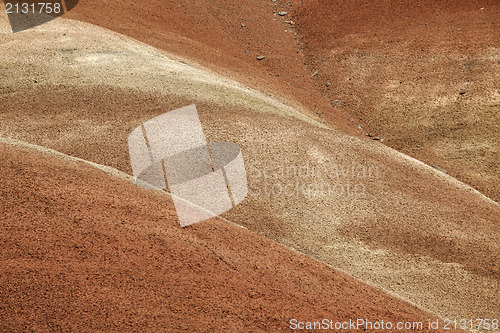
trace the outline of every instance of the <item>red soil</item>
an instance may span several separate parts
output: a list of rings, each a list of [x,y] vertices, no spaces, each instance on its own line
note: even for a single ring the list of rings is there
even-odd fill
[[[112,178],[88,167],[55,160],[39,154],[2,147],[0,196],[2,255],[0,306],[3,330],[147,330],[265,331],[286,330],[289,318],[311,319],[330,318],[336,320],[362,318],[393,320],[427,320],[428,315],[403,302],[364,285],[313,260],[286,250],[265,238],[215,219],[184,231],[178,228],[171,200],[140,189],[124,181]],[[437,153],[434,145],[421,143],[427,131],[414,131],[415,139],[404,139],[408,131],[419,127],[403,127],[404,120],[369,111],[378,104],[366,102],[385,92],[378,89],[381,76],[371,76],[360,84],[348,83],[353,67],[343,67],[342,59],[346,56],[360,59],[360,68],[365,69],[363,57],[383,54],[387,59],[376,64],[381,67],[401,62],[415,80],[422,74],[429,86],[440,85],[454,77],[445,75],[433,81],[434,71],[409,64],[408,58],[391,53],[392,46],[363,39],[375,32],[393,44],[405,44],[414,58],[422,58],[421,49],[446,41],[448,50],[455,48],[454,56],[475,47],[477,51],[494,44],[495,21],[498,17],[498,3],[491,0],[480,2],[491,9],[482,20],[464,14],[476,8],[479,2],[420,2],[421,14],[415,15],[413,3],[376,2],[372,3],[312,1],[300,5],[292,0],[289,5],[260,0],[241,4],[231,1],[223,3],[154,0],[146,3],[90,1],[83,0],[67,17],[96,24],[130,36],[159,48],[197,62],[223,75],[229,76],[255,88],[304,105],[310,112],[321,111],[321,117],[348,133],[362,135],[365,129],[383,135],[389,145],[409,153],[430,164],[436,163],[456,172],[456,164]],[[442,253],[433,249],[441,247],[440,239],[431,239],[432,245],[404,243],[406,247],[418,245],[418,254],[455,259],[464,257],[473,260],[472,270],[480,270],[481,259],[445,244]],[[378,219],[374,222],[377,239],[361,239],[366,243],[378,246],[396,246],[378,226]],[[463,45],[456,40],[453,20],[459,20],[467,38]],[[472,177],[465,179],[493,197],[496,190]],[[470,203],[471,210],[465,219],[472,224],[482,205]],[[430,202],[438,193],[431,188],[419,194]],[[406,226],[396,230],[398,241],[411,235]],[[495,277],[499,267],[490,259],[486,269]],[[35,91],[16,98],[30,100],[43,97]],[[79,149],[96,151],[96,146],[79,141]],[[494,171],[497,163],[492,154],[486,161]],[[125,153],[120,151],[116,166],[127,161]],[[425,148],[417,151],[410,149],[415,140]],[[426,23],[430,23],[431,34],[421,35]],[[322,63],[327,64],[315,77],[310,76]],[[340,98],[340,105],[333,108],[328,102]],[[418,179],[407,169],[413,187]],[[282,9],[291,13],[283,17],[275,14]],[[81,97],[77,96],[61,103],[73,103]],[[494,250],[487,250],[488,258],[495,258]],[[262,62],[255,59],[261,53],[267,57]],[[401,70],[392,79],[409,74]],[[330,53],[338,45],[346,50]],[[357,130],[357,122],[364,124],[364,130]],[[360,230],[345,231],[347,237]],[[389,118],[394,126],[384,127]],[[325,89],[327,81],[332,83],[331,89]],[[426,99],[422,92],[416,100]],[[481,255],[483,250],[472,244]],[[294,34],[297,26],[301,34]]]
[[[0,149],[0,209],[2,213],[0,228],[2,274],[0,278],[0,331],[120,331],[153,330],[158,331],[253,332],[287,331],[292,317],[302,321],[315,321],[327,318],[336,321],[365,318],[375,321],[427,321],[433,317],[406,303],[365,285],[310,258],[290,251],[263,237],[215,218],[190,228],[180,229],[172,202],[168,197],[144,190],[125,180],[114,177],[79,162],[58,159],[46,154],[1,144]]]
[[[320,70],[315,82],[318,88],[330,98],[338,100],[351,118],[351,125],[362,124],[362,131],[383,138],[385,144],[431,165],[442,165],[454,177],[471,185],[494,200],[500,202],[500,130],[499,126],[500,100],[500,2],[496,0],[479,0],[369,1],[353,0],[348,1],[314,0],[305,2],[293,15],[304,41],[307,64]],[[328,81],[333,84],[328,89],[324,84]]]

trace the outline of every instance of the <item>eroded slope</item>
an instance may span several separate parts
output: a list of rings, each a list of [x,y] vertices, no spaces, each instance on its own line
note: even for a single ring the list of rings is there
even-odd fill
[[[0,64],[7,74],[2,79],[0,103],[2,109],[0,127],[1,135],[35,143],[130,173],[126,142],[129,132],[145,120],[181,106],[196,103],[208,140],[236,142],[241,146],[246,163],[251,190],[246,201],[226,215],[231,220],[347,272],[351,275],[410,301],[441,316],[469,318],[498,318],[499,235],[498,228],[500,212],[498,205],[465,185],[417,161],[377,143],[349,137],[307,116],[300,110],[194,65],[184,63],[167,54],[123,36],[86,24],[70,21],[59,20],[15,36],[5,33],[0,36],[5,52]],[[357,188],[356,193],[346,191],[350,183]],[[288,176],[280,173],[283,168],[290,170]],[[283,190],[290,183],[290,192]],[[299,191],[291,189],[298,183]]]

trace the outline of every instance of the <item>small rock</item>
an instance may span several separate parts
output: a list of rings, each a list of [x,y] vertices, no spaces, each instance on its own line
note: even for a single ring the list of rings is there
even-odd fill
[[[338,100],[335,100],[331,102],[331,104],[334,108],[339,102]]]
[[[466,89],[462,89],[459,93],[460,95],[464,95],[466,93]]]
[[[331,85],[330,81],[329,83],[328,81],[326,84],[326,87],[330,87]]]
[[[240,26],[242,27],[246,27],[246,24],[242,23],[241,24]]]
[[[373,137],[372,140],[383,141],[383,138],[381,137]]]
[[[315,76],[319,73],[319,70],[316,70],[311,76],[311,78]]]
[[[362,129],[362,125],[358,124],[357,128],[358,126],[358,129]]]
[[[282,11],[278,12],[279,17],[280,16],[284,16],[288,14],[289,13],[285,11]]]
[[[448,171],[447,170],[436,165],[432,165],[432,169],[433,168],[446,174],[448,174]]]
[[[250,52],[248,51],[243,51],[248,54]]]
[[[260,55],[255,58],[260,61],[261,60],[265,59],[265,56],[264,55]]]

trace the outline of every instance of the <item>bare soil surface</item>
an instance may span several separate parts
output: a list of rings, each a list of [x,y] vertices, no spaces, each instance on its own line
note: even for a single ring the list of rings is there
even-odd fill
[[[469,184],[496,201],[500,202],[500,41],[500,3],[496,0],[383,1],[379,0],[368,3],[358,0],[340,1],[325,0],[301,1],[278,1],[260,0],[243,3],[237,1],[193,3],[187,0],[165,1],[156,0],[146,3],[90,1],[84,0],[67,16],[105,27],[132,37],[169,52],[198,62],[223,75],[232,77],[254,88],[304,105],[310,113],[324,119],[346,133],[367,137],[381,137],[385,144],[431,165],[439,165],[459,180]],[[265,55],[264,61],[255,60],[257,55]]]
[[[68,16],[106,27],[152,45],[160,49],[92,25],[61,19],[16,35],[9,34],[4,20],[0,43],[2,49],[0,91],[0,135],[37,144],[130,173],[126,139],[131,130],[146,120],[175,108],[196,103],[208,140],[236,142],[241,146],[247,167],[250,190],[249,197],[224,217],[331,266],[352,276],[442,317],[477,318],[499,318],[500,207],[495,202],[452,177],[385,146],[381,142],[348,136],[344,133],[364,134],[348,119],[345,102],[333,107],[329,104],[331,96],[319,89],[316,80],[324,78],[308,63],[311,55],[304,54],[293,26],[300,22],[284,23],[292,17],[277,15],[278,10],[298,11],[295,1],[290,6],[258,1],[243,5],[233,3],[193,5],[183,1],[141,4],[82,1]],[[251,25],[263,33],[248,33]],[[318,184],[327,185],[327,191],[318,191]],[[257,61],[255,56],[265,54],[265,60]],[[303,174],[293,175],[299,168]],[[291,192],[283,192],[288,184]]]
[[[308,65],[320,71],[315,78],[316,87],[332,100],[337,100],[349,114],[353,125],[361,125],[363,132],[375,137],[382,137],[387,145],[429,164],[442,166],[454,177],[473,186],[500,203],[500,2],[495,0],[421,1],[347,1],[314,0],[305,2],[294,14],[298,30],[303,37]],[[326,88],[326,82],[332,85]]]
[[[222,332],[266,332],[289,331],[290,320],[319,321],[325,318],[338,321],[360,318],[396,323],[406,321],[426,323],[435,317],[301,254],[290,251],[262,236],[215,218],[187,229],[179,227],[172,201],[167,196],[138,188],[129,181],[112,176],[85,164],[48,153],[2,143],[0,147],[0,206],[2,213],[0,228],[1,253],[0,298],[0,331],[103,331]]]

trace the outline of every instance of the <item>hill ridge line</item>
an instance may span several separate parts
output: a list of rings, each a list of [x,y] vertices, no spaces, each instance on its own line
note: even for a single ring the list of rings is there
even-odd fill
[[[58,159],[76,163],[82,163],[95,168],[107,174],[115,177],[135,184],[134,177],[126,173],[112,167],[96,163],[60,152],[53,149],[19,140],[3,137],[0,136],[0,143],[22,148],[36,151],[40,153],[45,154]],[[295,253],[305,256],[346,275],[370,287],[380,290],[389,295],[408,303],[415,307],[435,316],[443,320],[444,318],[437,313],[417,304],[406,297],[386,289],[376,284],[354,276],[342,268],[336,267],[313,256],[308,255],[300,251],[300,249],[292,244],[284,244],[263,235],[262,236],[276,244],[285,248]],[[232,225],[256,233],[256,232],[234,222],[221,216],[214,217]],[[159,195],[165,195],[172,197],[170,192],[160,190],[148,189]]]

